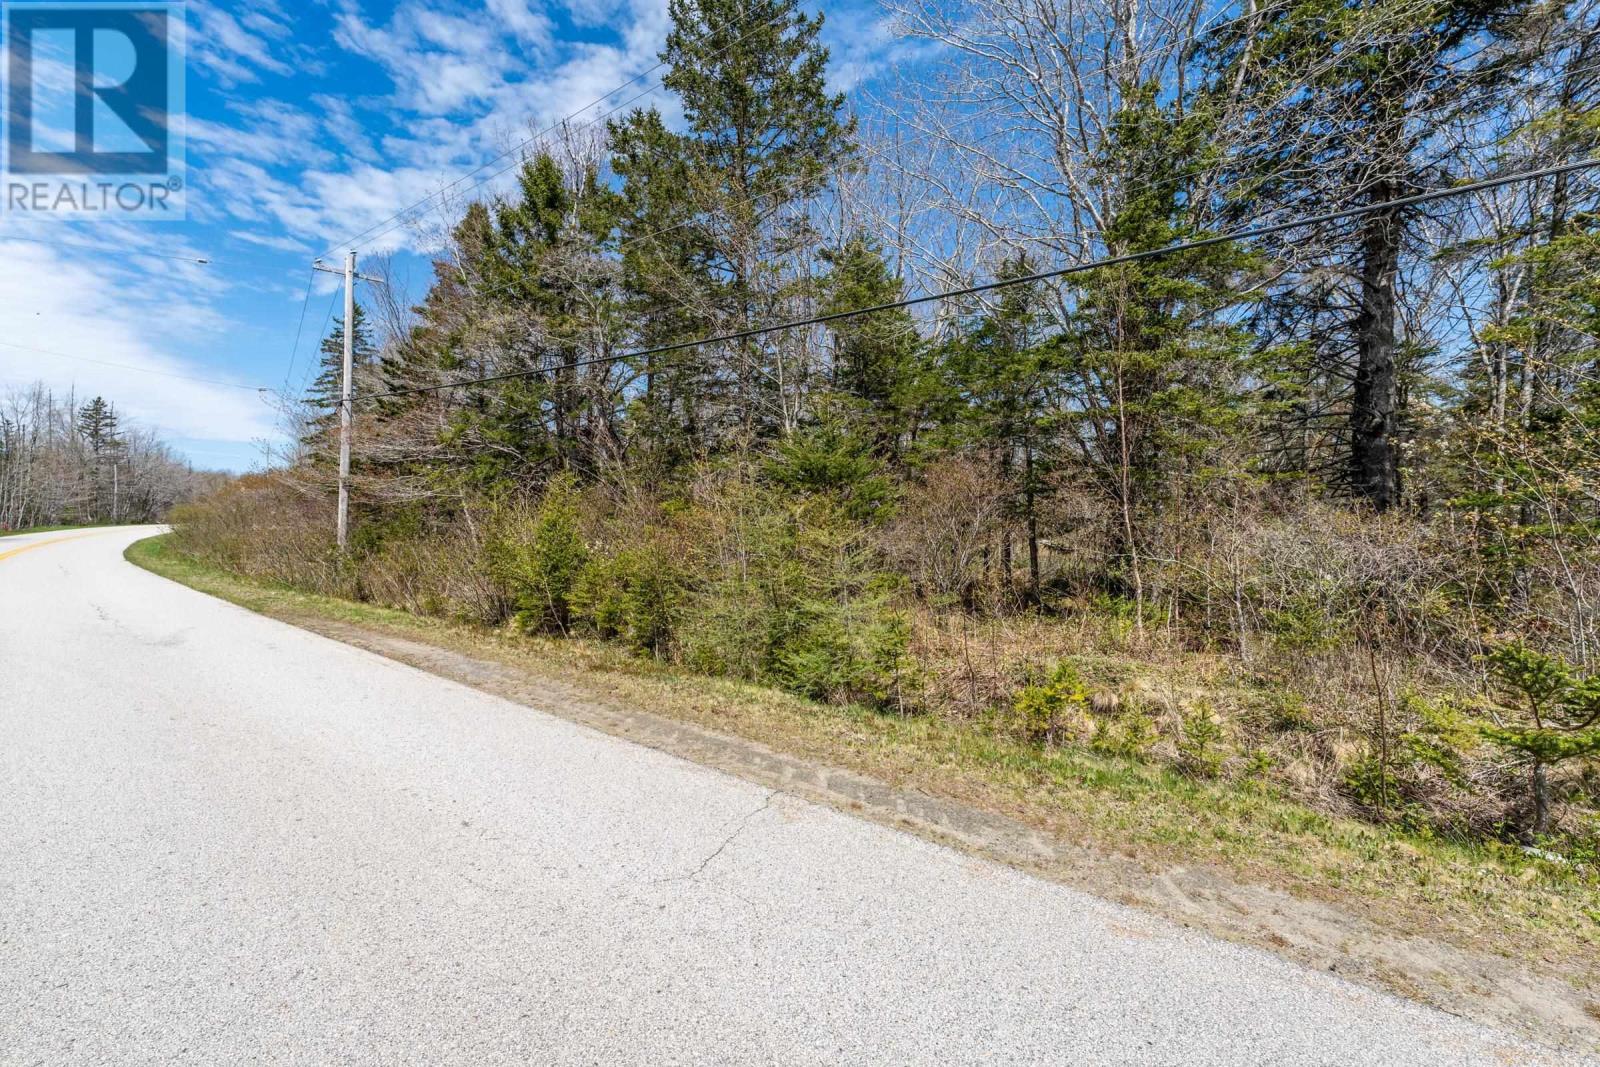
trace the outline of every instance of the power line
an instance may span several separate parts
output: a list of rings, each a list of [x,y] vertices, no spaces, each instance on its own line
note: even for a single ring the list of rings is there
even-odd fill
[[[793,320],[567,364],[557,368],[531,369],[425,386],[408,387],[351,397],[354,402],[433,392],[535,376],[555,370],[570,370],[663,354],[713,344],[742,340],[782,331],[833,322],[1067,276],[1103,268],[1133,264],[1173,254],[1269,236],[1291,230],[1391,210],[1492,189],[1519,182],[1600,167],[1600,157],[1512,174],[1306,217],[1026,275],[834,313]]]
[[[244,261],[235,259],[219,260],[205,253],[189,254],[177,254],[152,251],[147,249],[125,246],[121,247],[49,238],[34,237],[0,231],[0,242],[15,241],[54,247],[76,248],[116,255],[151,258],[202,266],[219,266],[264,271],[274,271],[282,268],[275,266],[269,267],[265,261]]]
[[[342,294],[340,289],[336,288],[331,293],[323,324],[318,337],[327,339],[329,325],[332,321],[334,309],[340,300]],[[302,375],[298,390],[303,394],[312,382],[312,372],[319,369],[319,361],[312,361]]]
[[[662,86],[658,83],[643,89],[580,126],[577,131],[592,129],[607,119],[629,107],[638,101],[658,91]],[[744,34],[724,46],[713,53],[713,57],[726,52],[751,36],[785,16],[787,12],[779,12],[776,16],[757,26],[751,28]],[[523,160],[517,159],[474,183],[471,189],[476,190],[506,173],[523,165]],[[368,238],[369,243],[374,242],[405,226],[407,222],[403,220],[391,225]],[[519,147],[525,146],[546,135],[558,127],[560,122],[548,128],[540,134],[525,140]],[[507,152],[486,166],[505,158],[511,153]],[[737,20],[727,28],[732,29],[742,20]],[[665,64],[657,64],[658,67]]]
[[[1118,192],[1124,197],[1157,190],[1216,169],[1216,164],[1206,161],[1162,178],[1121,187]],[[701,218],[695,216],[640,234],[625,237],[610,246],[615,251],[699,223]],[[764,198],[778,196],[793,190],[802,180],[815,180],[805,175],[796,175],[776,188],[731,202],[753,208]],[[957,127],[993,115],[1011,106],[1008,102],[980,111],[968,113],[942,129],[939,134],[944,137]],[[1512,93],[1548,88],[1549,82],[1510,85],[1476,96],[1475,102],[1480,103]],[[1462,106],[1460,100],[1450,100],[1430,107],[1417,109],[1409,113],[1408,117],[1416,119]],[[511,281],[488,286],[471,286],[473,294],[480,297],[510,291],[522,283]],[[857,146],[863,157],[885,159],[890,146],[876,147],[864,144]],[[1474,127],[1496,116],[1485,116],[1469,124]],[[1589,67],[1600,68],[1599,61]]]
[[[0,232],[0,241],[17,241],[45,245],[51,247],[71,247],[111,253],[120,253],[181,262],[193,265],[209,265],[215,262],[207,256],[169,254],[130,248],[119,248],[108,246],[61,240],[56,238],[40,238]]]
[[[584,125],[579,130],[590,128],[657,90],[658,86],[650,86],[640,91]],[[475,190],[524,163],[519,159],[475,182],[471,188]],[[389,234],[407,225],[409,220],[403,219],[368,237],[369,243],[378,241]]]
[[[308,280],[303,299],[291,352],[291,357],[286,370],[283,383],[283,392],[287,393],[288,385],[298,358],[298,352],[310,298],[315,281],[316,272],[314,268],[308,271]]]
[[[691,217],[644,233],[624,237],[609,247],[616,251],[701,222],[701,216]],[[820,181],[816,176],[800,174],[793,177],[777,188],[730,202],[753,208],[761,199],[790,191],[802,181]],[[1009,105],[1004,104],[964,116],[951,124],[951,128],[994,114]],[[478,296],[504,291],[520,283],[512,282],[488,287],[477,287],[472,291]],[[881,157],[887,149],[858,144],[858,149],[868,157]]]
[[[257,392],[269,391],[262,387],[215,379],[187,375],[124,363],[103,360],[12,342],[0,341],[0,346],[54,356],[77,361],[181,380]]]
[[[369,244],[398,228],[389,224],[402,220],[407,214],[437,198],[441,198],[452,189],[481,172],[543,138],[584,112],[600,104],[668,64],[662,60],[553,123],[538,133],[525,138],[504,152],[480,165],[438,190],[423,197],[345,241],[330,245],[324,254],[330,254],[342,245],[351,244],[368,237],[381,227],[387,227],[369,238]],[[1203,33],[1213,33],[1237,22],[1260,16],[1265,12],[1244,14],[1204,29]],[[653,90],[638,94],[585,125],[590,127]],[[756,11],[752,10],[746,15],[727,24],[721,31],[731,31],[755,15]],[[507,167],[474,184],[475,189],[507,171]],[[760,29],[785,16],[787,12],[781,12],[752,30]],[[742,37],[723,48],[717,54],[743,41]]]

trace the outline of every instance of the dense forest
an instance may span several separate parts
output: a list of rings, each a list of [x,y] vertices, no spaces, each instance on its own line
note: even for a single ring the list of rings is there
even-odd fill
[[[154,522],[163,518],[174,506],[218,485],[219,477],[196,472],[169,449],[153,431],[125,423],[113,404],[98,395],[81,404],[73,394],[58,396],[40,384],[0,394],[0,531],[40,526]]]
[[[1209,778],[1265,781],[1319,806],[1435,832],[1594,850],[1600,828],[1600,203],[1594,170],[1572,170],[1424,203],[1390,204],[1421,193],[1592,158],[1600,141],[1600,9],[1593,0],[1248,0],[894,2],[906,80],[851,100],[830,90],[820,19],[787,0],[672,0],[663,83],[676,105],[568,127],[528,148],[512,188],[459,206],[426,296],[413,308],[374,288],[358,313],[353,545],[342,555],[332,545],[340,326],[324,346],[325,370],[301,405],[295,461],[180,512],[179,541],[192,553],[263,578],[485,624],[624,642],[644,656],[890,714],[940,716],[1035,745],[1076,745]],[[1373,208],[1355,217],[820,323],[766,328],[1046,272],[1350,207]]]

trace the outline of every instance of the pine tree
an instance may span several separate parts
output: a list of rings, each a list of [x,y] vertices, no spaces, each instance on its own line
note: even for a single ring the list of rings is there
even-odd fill
[[[1425,151],[1435,130],[1448,121],[1451,104],[1467,109],[1472,91],[1494,75],[1471,62],[1486,51],[1470,47],[1474,37],[1520,5],[1513,0],[1299,0],[1285,6],[1269,6],[1229,27],[1217,37],[1218,85],[1250,87],[1247,111],[1259,128],[1236,162],[1236,211],[1242,219],[1281,209],[1294,213],[1335,205],[1379,204],[1450,181]],[[1398,284],[1419,209],[1390,208],[1365,215],[1345,225],[1332,246],[1354,282],[1348,293],[1328,284],[1297,287],[1276,308],[1310,347],[1301,419],[1341,418],[1335,481],[1378,511],[1400,503],[1406,421],[1404,384],[1417,349],[1403,334]]]
[[[80,408],[77,414],[78,431],[96,460],[114,454],[120,446],[119,417],[113,405],[99,395]]]
[[[781,266],[816,244],[816,234],[799,207],[815,199],[854,152],[854,122],[844,116],[844,99],[824,87],[828,51],[817,41],[823,19],[798,13],[796,0],[671,0],[672,28],[661,56],[669,68],[662,84],[680,98],[687,129],[681,134],[669,132],[655,111],[635,113],[612,128],[613,168],[624,180],[624,193],[634,214],[624,236],[652,246],[632,253],[635,283],[644,292],[647,318],[673,303],[697,306],[687,322],[663,315],[662,326],[704,326],[730,333],[782,315],[807,287],[781,277]],[[800,388],[805,376],[796,336],[745,339],[697,355],[703,364],[675,383],[694,407],[695,447],[728,442],[733,436],[762,437],[793,429],[800,415]]]
[[[344,322],[342,317],[335,317],[332,328],[320,345],[320,371],[307,390],[305,403],[309,411],[301,441],[315,460],[325,463],[335,452],[329,441],[338,425],[343,386]],[[358,375],[362,370],[376,365],[378,353],[371,339],[364,309],[358,302],[354,306],[353,329],[353,372]]]

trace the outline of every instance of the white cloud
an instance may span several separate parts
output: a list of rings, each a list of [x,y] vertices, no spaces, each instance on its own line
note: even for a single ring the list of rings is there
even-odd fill
[[[534,10],[527,0],[488,0],[488,12],[502,23],[523,43],[540,48],[548,48],[552,40],[552,21],[544,12]]]
[[[312,249],[302,241],[287,237],[261,233],[253,231],[236,229],[229,231],[229,236],[241,241],[258,246],[288,253],[298,256],[311,254]]]
[[[260,71],[286,76],[294,73],[294,66],[275,55],[264,36],[280,40],[288,34],[281,12],[270,2],[260,6],[246,19],[249,29],[231,14],[214,6],[207,0],[194,0],[188,5],[192,16],[188,36],[188,52],[191,59],[204,65],[227,84],[258,81]]]
[[[381,67],[392,91],[383,96],[313,96],[314,112],[302,110],[297,118],[261,105],[235,125],[199,122],[191,135],[206,160],[202,176],[211,203],[198,211],[244,223],[277,227],[319,249],[369,228],[426,197],[417,225],[386,234],[371,248],[427,250],[469,198],[484,195],[483,179],[515,161],[514,155],[454,187],[457,179],[583,107],[577,124],[598,120],[611,108],[646,90],[630,107],[650,105],[654,79],[646,79],[590,107],[596,100],[654,65],[667,28],[667,0],[582,0],[569,8],[569,17],[607,19],[614,41],[553,41],[547,10],[529,0],[480,0],[474,5],[426,0],[401,0],[381,23],[370,19],[356,0],[335,0],[333,43]],[[371,130],[388,130],[374,142]],[[488,187],[504,187],[509,175]],[[450,196],[433,198],[448,185]]]
[[[274,101],[267,101],[240,109],[245,119],[243,126],[210,121],[194,116],[187,117],[187,135],[190,147],[204,157],[214,154],[277,164],[292,163],[326,163],[332,159],[332,153],[318,143],[319,125],[314,116]]]
[[[187,284],[152,286],[147,275],[141,288],[126,278],[108,278],[105,266],[71,258],[49,247],[0,238],[0,340],[0,386],[20,386],[39,381],[60,392],[74,390],[83,396],[104,395],[130,417],[146,425],[163,427],[175,435],[203,441],[246,443],[275,434],[274,413],[252,389],[191,380],[198,377],[253,386],[228,372],[224,358],[199,366],[170,354],[181,348],[226,352],[226,335],[216,314],[203,302],[183,298]]]

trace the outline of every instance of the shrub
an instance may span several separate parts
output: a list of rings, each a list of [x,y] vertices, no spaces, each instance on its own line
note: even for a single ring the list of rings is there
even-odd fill
[[[879,521],[888,514],[894,498],[894,485],[884,473],[882,463],[873,453],[870,444],[837,422],[829,421],[793,434],[778,444],[776,455],[766,466],[766,476],[776,486],[796,493],[826,495],[838,505],[850,519],[861,522]]]
[[[514,622],[526,632],[566,632],[570,623],[573,592],[589,556],[578,522],[578,495],[571,476],[563,474],[551,480],[536,511],[530,516],[515,512],[503,519],[489,546],[492,573],[503,583],[515,608]]]
[[[969,608],[977,604],[986,555],[1001,529],[1007,498],[1006,487],[994,476],[993,465],[966,458],[951,458],[933,465],[906,490],[905,498],[885,535],[892,565],[911,578],[918,592],[939,604],[960,604]]]
[[[851,517],[847,507],[822,494],[798,500],[773,494],[743,477],[701,487],[698,512],[690,520],[701,531],[691,590],[683,597],[681,633],[684,660],[696,669],[764,681],[815,699],[885,705],[894,697],[909,640],[909,622],[897,606],[898,579],[883,570],[867,525]]]
[[[1220,719],[1208,704],[1202,704],[1184,717],[1182,734],[1177,742],[1178,768],[1190,776],[1209,779],[1218,777],[1222,771],[1225,755],[1222,745],[1224,732]]]
[[[1101,753],[1129,759],[1143,758],[1159,738],[1154,719],[1141,709],[1134,707],[1126,707],[1113,717],[1098,719],[1096,732],[1091,747]]]
[[[1057,665],[1045,681],[1023,687],[1014,698],[1012,708],[1014,726],[1027,740],[1051,744],[1080,740],[1094,729],[1086,714],[1090,704],[1090,696],[1077,671],[1069,664],[1064,662]]]
[[[1454,702],[1447,698],[1429,699],[1414,693],[1402,694],[1394,721],[1404,726],[1390,736],[1387,745],[1356,759],[1345,768],[1338,782],[1339,791],[1365,808],[1417,832],[1430,833],[1441,827],[1457,832],[1469,819],[1462,801],[1474,790],[1466,768],[1470,750],[1478,740],[1475,730]]]
[[[1482,737],[1526,764],[1529,774],[1529,792],[1532,809],[1530,835],[1540,835],[1548,830],[1553,800],[1548,769],[1572,760],[1600,753],[1600,676],[1582,676],[1559,657],[1539,652],[1517,641],[1495,649],[1488,658],[1492,676],[1509,702],[1500,706],[1501,716],[1480,726]]]
[[[635,651],[659,657],[667,655],[675,639],[684,578],[669,557],[653,544],[635,549],[624,549],[611,556],[591,555],[574,582],[570,601],[573,615],[589,625],[600,637],[624,639]]]
[[[1308,591],[1295,594],[1287,598],[1282,607],[1266,609],[1263,613],[1266,627],[1282,648],[1292,651],[1311,653],[1325,652],[1344,644],[1350,637],[1351,621],[1348,615],[1337,613],[1330,606],[1326,597]]]
[[[901,668],[908,637],[908,623],[880,599],[868,597],[843,604],[815,601],[800,608],[803,623],[776,653],[773,675],[787,690],[819,700],[861,702],[879,706],[890,704]]]
[[[330,595],[355,596],[358,592],[355,568],[337,552],[332,522],[333,504],[327,497],[291,482],[287,477],[275,473],[242,476],[207,497],[174,509],[169,519],[174,531],[174,548],[194,558],[249,577],[286,584]]]

